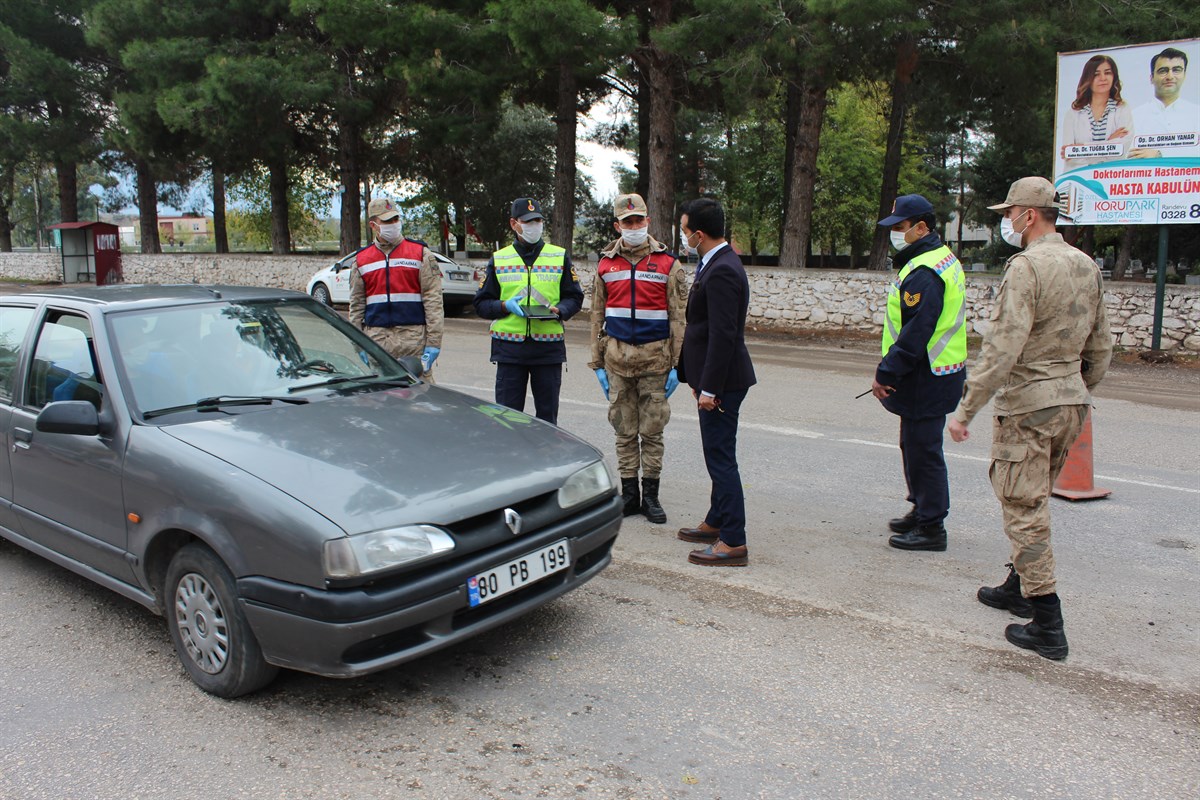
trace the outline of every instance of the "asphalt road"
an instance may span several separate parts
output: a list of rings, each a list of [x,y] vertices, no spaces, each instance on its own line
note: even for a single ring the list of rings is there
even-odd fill
[[[690,566],[673,530],[699,520],[707,490],[693,405],[683,389],[674,398],[662,492],[668,525],[629,518],[617,543],[613,566],[590,584],[514,624],[399,669],[346,683],[287,673],[265,692],[237,701],[220,701],[195,690],[175,659],[164,623],[144,610],[10,545],[0,543],[0,798],[724,798],[1174,798],[1200,795],[1200,438],[1200,372],[1121,367],[1098,394],[1094,423],[1097,483],[1115,492],[1108,500],[1079,504],[1054,501],[1055,542],[1071,657],[1055,664],[1006,644],[1001,631],[1014,618],[975,602],[976,587],[1003,579],[1008,552],[986,473],[990,429],[981,418],[964,445],[949,444],[952,502],[949,552],[920,555],[889,550],[883,521],[905,510],[894,419],[869,398],[851,399],[869,385],[874,356],[866,345],[753,343],[760,382],[744,405],[740,450],[749,508],[750,568],[718,570]],[[573,328],[560,424],[613,455],[603,398],[586,364],[585,331]],[[490,399],[493,374],[484,322],[451,319],[436,376],[442,385]]]

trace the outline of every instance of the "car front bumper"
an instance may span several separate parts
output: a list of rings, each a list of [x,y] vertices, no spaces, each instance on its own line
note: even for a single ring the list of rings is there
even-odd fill
[[[611,562],[611,549],[620,527],[622,503],[618,496],[526,536],[469,556],[449,566],[414,573],[412,579],[383,589],[319,590],[260,577],[238,579],[240,602],[267,661],[278,666],[328,677],[350,678],[386,669],[471,637],[516,618],[573,589],[595,576]],[[571,547],[571,567],[473,609],[469,607],[466,579],[565,537]]]

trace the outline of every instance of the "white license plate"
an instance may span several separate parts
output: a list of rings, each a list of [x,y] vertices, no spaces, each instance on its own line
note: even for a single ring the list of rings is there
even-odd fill
[[[465,271],[451,271],[447,273],[449,278],[456,281],[466,281],[470,279],[469,273]]]
[[[565,538],[538,550],[470,578],[467,583],[470,607],[475,607],[514,591],[554,573],[567,569],[570,565],[569,545]]]

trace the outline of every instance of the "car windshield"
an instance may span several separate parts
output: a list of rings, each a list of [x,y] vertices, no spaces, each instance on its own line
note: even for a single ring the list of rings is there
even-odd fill
[[[145,415],[158,416],[168,410],[209,410],[222,406],[221,399],[283,398],[310,390],[333,388],[341,390],[370,383],[407,380],[412,377],[382,349],[327,308],[308,299],[243,302],[222,302],[135,311],[111,315],[111,334],[116,355],[123,368],[134,405]]]

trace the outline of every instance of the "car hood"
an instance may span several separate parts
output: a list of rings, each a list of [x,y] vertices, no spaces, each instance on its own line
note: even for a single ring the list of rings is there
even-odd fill
[[[575,471],[602,458],[596,449],[561,429],[512,410],[456,392],[423,384],[408,388],[396,388],[314,399],[310,404],[266,409],[237,407],[224,417],[162,427],[163,432],[257,477],[311,507],[351,534],[409,523],[448,524],[557,489]]]

